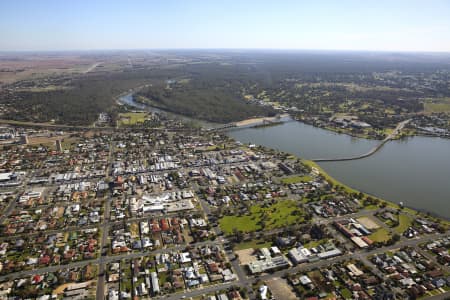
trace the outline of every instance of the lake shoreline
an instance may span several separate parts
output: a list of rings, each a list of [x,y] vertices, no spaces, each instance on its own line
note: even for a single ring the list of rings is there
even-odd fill
[[[446,196],[450,195],[448,184],[443,181],[450,176],[450,166],[447,168],[450,143],[448,139],[432,137],[409,136],[399,139],[391,140],[379,151],[371,156],[359,160],[336,162],[320,162],[320,166],[330,175],[349,186],[370,195],[374,195],[378,198],[391,199],[395,203],[403,202],[405,206],[412,207],[416,210],[425,211],[446,219],[450,217],[450,209],[445,203]],[[319,157],[327,157],[356,156],[367,152],[377,144],[377,140],[368,140],[328,131],[299,122],[291,122],[279,126],[256,129],[243,129],[228,131],[228,135],[241,142],[256,144],[292,154],[298,157],[309,160]],[[428,160],[422,157],[428,153],[433,153]]]

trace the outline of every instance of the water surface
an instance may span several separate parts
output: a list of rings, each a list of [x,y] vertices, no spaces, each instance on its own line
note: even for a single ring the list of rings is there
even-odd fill
[[[446,139],[425,137],[413,137],[401,140],[388,142],[383,148],[372,156],[360,160],[336,162],[325,162],[319,163],[328,173],[340,181],[356,189],[397,203],[402,202],[408,206],[431,212],[450,219],[450,140]],[[289,122],[278,126],[261,128],[252,128],[230,131],[228,135],[242,142],[253,143],[288,152],[307,159],[346,157],[365,153],[380,142],[371,140],[357,138],[335,133],[298,122]]]

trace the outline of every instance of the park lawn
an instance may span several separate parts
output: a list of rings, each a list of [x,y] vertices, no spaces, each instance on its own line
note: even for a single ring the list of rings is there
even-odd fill
[[[406,231],[408,227],[410,227],[413,222],[413,220],[409,215],[403,214],[399,214],[398,217],[399,225],[393,229],[398,233],[401,234],[405,231]]]
[[[384,242],[388,241],[391,237],[389,231],[384,228],[381,228],[379,229],[367,237],[371,240],[375,242]]]
[[[312,177],[308,175],[303,175],[305,176],[295,176],[283,178],[281,181],[284,184],[295,184],[301,182],[307,182],[312,181],[313,178]]]
[[[304,222],[304,214],[303,210],[299,209],[296,201],[290,200],[282,200],[266,208],[259,205],[253,205],[250,209],[250,215],[236,216],[226,216],[220,219],[219,224],[222,231],[227,234],[231,234],[234,229],[244,232],[253,232],[262,229],[262,220],[265,224],[265,229],[271,229],[289,225],[295,223]]]
[[[262,240],[250,240],[252,241],[243,242],[239,243],[234,246],[234,250],[241,250],[253,248],[254,249],[267,248],[272,246],[272,243],[270,242],[265,242]]]
[[[288,200],[282,200],[284,201],[279,201],[268,208],[262,210],[268,214],[268,219],[266,223],[266,228],[269,229],[277,228],[289,225],[295,223],[300,223],[304,221],[303,216],[303,211],[298,208],[296,201]],[[293,214],[296,210],[298,214]]]
[[[121,113],[120,116],[120,125],[134,125],[138,123],[143,123],[145,120],[148,114],[145,112],[130,112],[126,113]]]
[[[239,216],[226,216],[220,219],[219,223],[221,230],[227,234],[231,234],[233,231],[233,229],[244,232],[253,232],[261,229],[261,226],[257,223],[259,222],[259,218],[253,214],[249,215]]]
[[[377,205],[371,204],[364,207],[366,210],[375,210],[379,208],[379,206]]]

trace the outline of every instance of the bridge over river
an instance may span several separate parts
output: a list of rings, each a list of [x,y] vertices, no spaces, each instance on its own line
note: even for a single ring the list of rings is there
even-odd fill
[[[410,119],[403,121],[398,124],[391,134],[390,134],[376,146],[369,151],[369,152],[359,155],[350,157],[332,158],[324,158],[312,159],[312,161],[317,162],[323,162],[342,161],[346,161],[362,159],[368,157],[372,155],[382,148],[387,142],[393,139],[399,134],[406,124],[410,122],[412,120]]]

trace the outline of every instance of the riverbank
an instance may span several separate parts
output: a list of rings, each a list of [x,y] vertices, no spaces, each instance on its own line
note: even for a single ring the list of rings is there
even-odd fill
[[[125,104],[129,106],[148,111],[155,111],[159,113],[165,113],[169,115],[184,119],[191,121],[199,122],[203,124],[208,124],[212,127],[221,126],[225,124],[211,121],[197,119],[183,114],[177,113],[160,106],[144,101],[136,101],[132,96],[140,90],[151,85],[146,84],[124,92],[115,97],[117,103],[121,105]],[[394,128],[387,128],[383,129],[383,135],[375,136],[364,133],[358,133],[341,128],[328,126],[319,126],[306,120],[301,119],[289,113],[284,113],[281,118],[288,117],[296,121],[335,133],[345,135],[352,137],[377,141],[381,141],[391,134]],[[277,121],[277,117],[260,117],[256,118],[250,118],[235,122],[237,126],[235,127],[261,127],[274,126],[284,123]],[[446,138],[450,138],[447,136],[432,135],[419,132],[412,128],[403,128],[402,133],[390,139],[395,140],[413,136],[428,136]],[[121,101],[121,97],[128,97],[126,96],[131,95],[131,101]]]
[[[202,127],[208,128],[209,127],[215,127],[223,125],[218,123],[212,123],[193,118],[183,115],[175,113],[162,109],[147,104],[143,104],[134,100],[133,96],[133,92],[129,92],[125,93],[122,93],[120,97],[116,100],[119,105],[126,105],[133,108],[146,112],[150,112],[160,114],[164,114],[174,119],[179,119],[179,120],[191,123],[195,123]],[[146,86],[142,86],[142,88]]]

